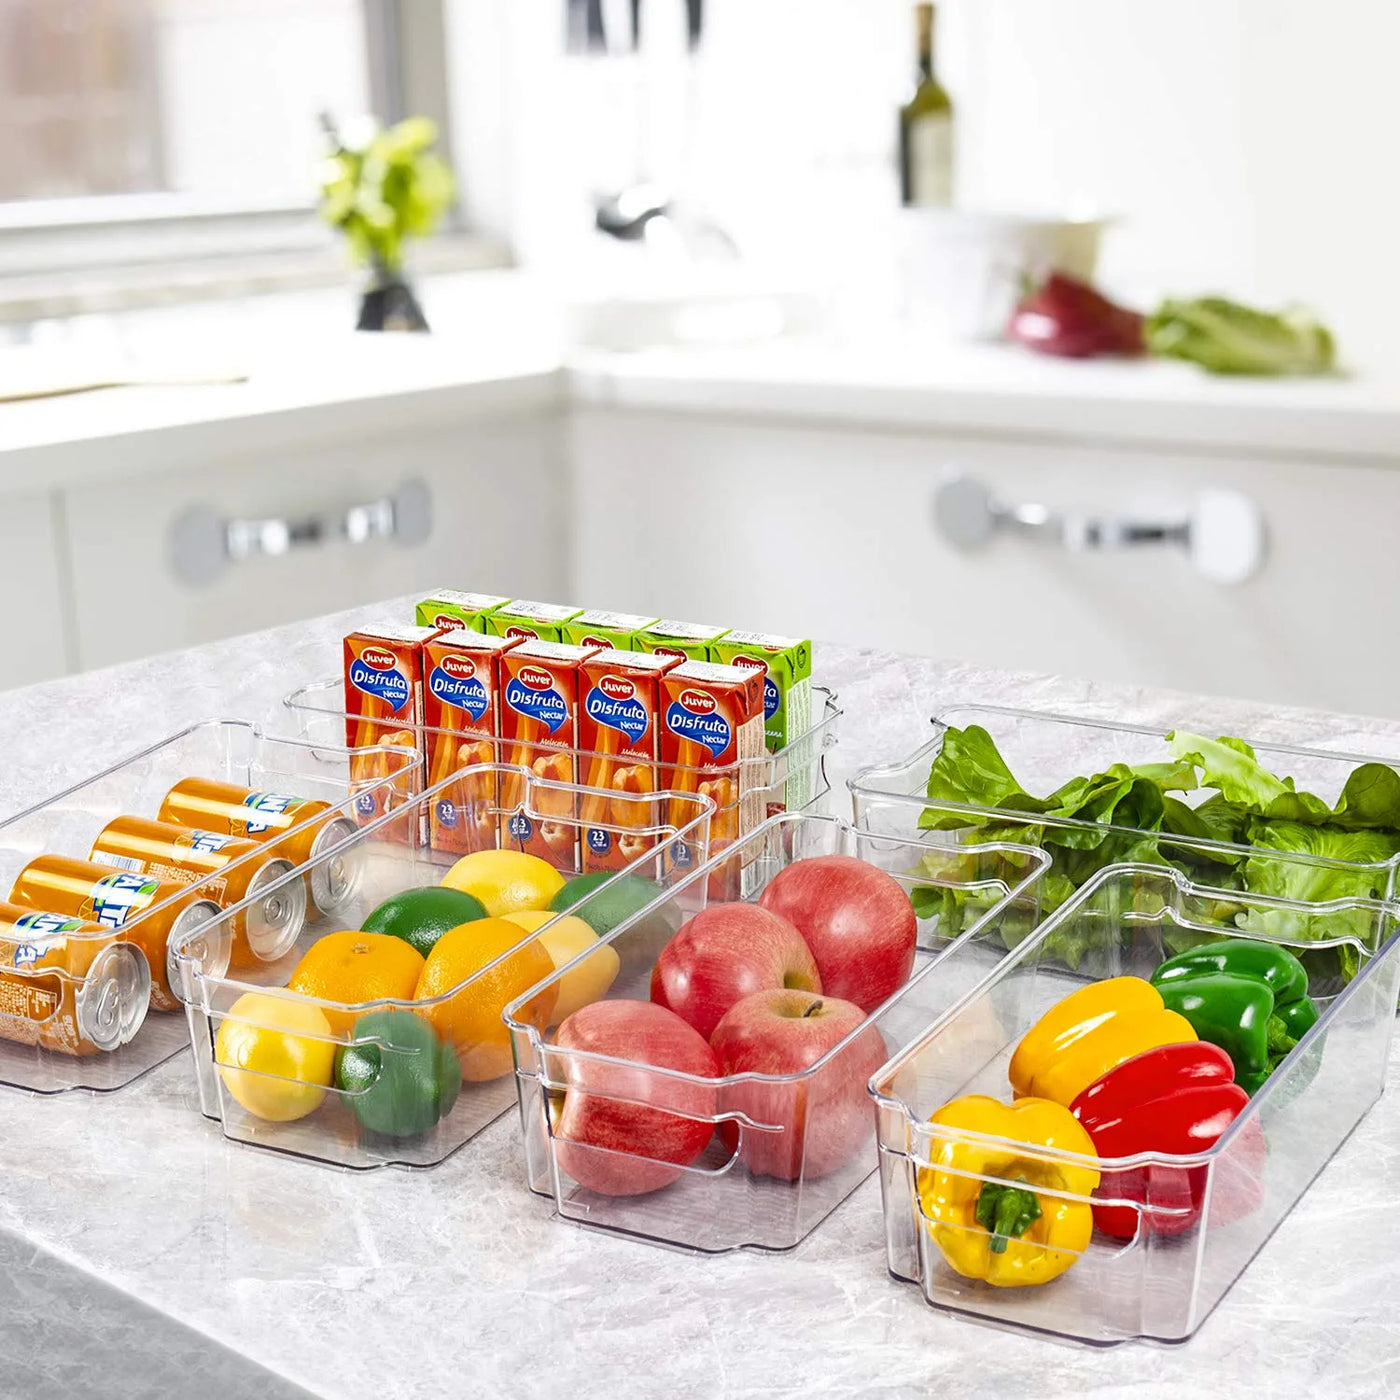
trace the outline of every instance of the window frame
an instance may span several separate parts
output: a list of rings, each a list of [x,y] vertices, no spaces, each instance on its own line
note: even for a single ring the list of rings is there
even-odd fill
[[[122,269],[146,269],[160,263],[201,264],[219,260],[251,266],[266,257],[329,252],[335,237],[317,219],[314,201],[253,204],[246,201],[221,201],[169,191],[46,200],[0,201],[0,320],[7,291],[27,279],[49,279],[87,271],[118,279]],[[384,121],[393,122],[412,112],[432,117],[439,127],[439,152],[453,165],[451,96],[448,69],[448,0],[362,0],[371,106]],[[460,202],[446,214],[443,227],[467,248],[466,262],[500,262],[501,256],[486,258],[463,225]]]

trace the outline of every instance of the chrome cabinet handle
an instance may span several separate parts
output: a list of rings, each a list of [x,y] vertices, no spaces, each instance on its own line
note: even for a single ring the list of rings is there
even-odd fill
[[[167,546],[171,570],[181,582],[198,586],[210,584],[231,565],[258,557],[278,557],[298,549],[312,548],[338,541],[358,545],[378,540],[391,540],[405,547],[425,543],[431,531],[432,503],[426,483],[416,479],[404,483],[392,495],[337,511],[328,511],[295,518],[226,518],[207,506],[191,506],[172,522]]]
[[[977,479],[953,472],[940,483],[933,498],[933,525],[941,538],[960,552],[970,552],[985,547],[997,535],[1018,536],[1077,552],[1165,546],[1183,551],[1194,569],[1211,582],[1238,584],[1257,574],[1264,561],[1267,534],[1262,513],[1252,499],[1235,491],[1211,490],[1198,493],[1184,513],[1169,518],[1147,519],[1069,513],[1038,503],[1004,503]]]

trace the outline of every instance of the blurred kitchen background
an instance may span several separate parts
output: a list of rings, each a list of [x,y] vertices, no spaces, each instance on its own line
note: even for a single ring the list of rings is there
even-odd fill
[[[896,0],[0,0],[0,636],[0,684],[16,685],[429,587],[473,589],[964,658],[971,662],[1393,714],[1399,673],[1377,617],[1400,586],[1400,354],[1394,272],[1400,193],[1387,171],[1400,100],[1391,77],[1400,10],[1364,0],[939,0],[921,97],[918,7]],[[317,207],[334,141],[358,151],[366,117],[430,119],[457,193],[430,237],[411,239],[388,304]],[[1131,309],[1184,300],[1186,321],[1164,317],[1150,354],[1046,354],[1057,349],[1121,351],[1122,316],[1068,288],[1018,317],[1022,344],[1002,338],[1014,304],[1058,267]],[[1256,324],[1198,301],[1213,294],[1290,318]],[[431,332],[355,331],[358,319],[407,325],[418,307]]]

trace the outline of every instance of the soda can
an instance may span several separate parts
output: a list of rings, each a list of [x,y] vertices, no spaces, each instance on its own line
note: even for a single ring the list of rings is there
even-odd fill
[[[131,1041],[144,1022],[150,1001],[151,976],[144,953],[106,928],[74,918],[0,902],[0,1038],[76,1056],[112,1051]]]
[[[335,811],[328,802],[275,793],[198,777],[187,777],[176,784],[164,797],[157,816],[161,821],[222,832],[267,843],[298,867],[314,863],[307,877],[308,910],[313,917],[335,915],[352,901],[358,891],[362,854],[360,846],[350,846],[326,861],[319,858],[357,832],[359,826],[350,818]]]
[[[258,961],[276,961],[292,947],[304,927],[307,897],[303,881],[278,882],[294,871],[291,861],[265,850],[256,841],[140,817],[122,816],[110,821],[93,843],[90,860],[175,883],[200,885],[200,892],[226,909],[250,900],[249,906],[231,919],[233,943],[229,963],[235,968],[248,968]]]
[[[220,905],[180,884],[65,856],[47,855],[34,859],[21,869],[9,894],[10,902],[35,910],[93,922],[106,929],[121,931],[123,941],[133,944],[144,954],[150,970],[150,1007],[156,1010],[177,1010],[183,1005],[176,989],[181,986],[177,950],[200,962],[208,974],[221,977],[228,970],[231,940],[227,927],[219,919]]]

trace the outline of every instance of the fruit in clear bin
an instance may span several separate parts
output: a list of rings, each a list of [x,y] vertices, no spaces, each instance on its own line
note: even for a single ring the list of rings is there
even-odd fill
[[[350,1006],[382,1000],[411,1000],[424,966],[424,958],[405,940],[385,934],[358,930],[345,930],[322,936],[306,951],[288,981],[289,989],[318,1000]],[[356,1020],[356,1012],[332,1007],[322,1008],[334,1034],[345,1035]]]
[[[758,903],[796,926],[810,948],[821,975],[821,989],[825,994],[856,1003],[868,1015],[906,982],[913,967],[917,937],[917,921],[910,898],[897,880],[871,863],[846,855],[825,855],[797,860],[781,871],[765,888]]]
[[[465,922],[487,917],[486,909],[479,899],[463,891],[442,886],[428,886],[403,890],[381,903],[362,923],[362,931],[382,933],[403,940],[425,958],[442,933]]]
[[[875,1119],[866,1083],[888,1058],[888,1048],[878,1028],[871,1024],[811,1076],[788,1083],[745,1082],[726,1089],[722,1109],[740,1111],[754,1123],[781,1127],[777,1132],[744,1127],[731,1120],[721,1124],[721,1137],[732,1150],[737,1141],[742,1162],[756,1175],[789,1180],[819,1178],[839,1169],[855,1158],[873,1137]],[[727,1011],[710,1040],[722,1074],[794,1075],[807,1070],[863,1024],[866,1013],[852,1003],[805,991],[769,990],[750,995]]]
[[[481,902],[490,918],[524,909],[545,909],[563,886],[563,877],[548,861],[523,852],[503,849],[481,851],[464,856],[453,865],[440,882],[443,886],[473,895]]]
[[[796,927],[786,919],[758,906],[737,903],[712,905],[691,918],[661,952],[651,976],[651,1000],[677,1014],[708,1040],[729,1008],[757,991],[787,989],[819,993],[824,989],[816,961]]]
[[[521,911],[504,917],[529,932],[539,932],[539,941],[549,954],[556,970],[592,949],[592,953],[558,982],[558,996],[552,1017],[552,1022],[560,1022],[580,1008],[602,998],[616,979],[620,966],[618,955],[610,946],[603,945],[588,924],[576,916],[559,915],[546,911]]]
[[[719,1075],[717,1059],[702,1037],[675,1014],[650,1002],[611,999],[583,1007],[561,1024],[554,1043],[560,1047],[639,1063],[619,1064],[566,1057],[564,1068],[567,1084],[553,1117],[553,1136],[560,1170],[586,1188],[610,1196],[633,1196],[658,1190],[676,1181],[703,1152],[713,1134],[716,1090],[711,1086],[657,1072],[667,1069],[709,1080]]]
[[[422,1011],[439,1035],[455,1047],[465,1080],[480,1083],[511,1073],[514,1063],[509,1031],[502,1018],[505,1006],[532,989],[555,969],[552,959],[538,939],[530,939],[520,925],[503,918],[489,918],[460,925],[439,937],[425,964],[415,992],[416,1000],[444,997]],[[549,1024],[558,994],[554,985],[541,988],[522,1009],[522,1019],[542,1029]]]
[[[557,912],[572,911],[590,925],[597,934],[604,935],[661,897],[663,888],[654,881],[640,875],[600,872],[575,877],[565,884],[550,903],[549,908]],[[605,891],[598,892],[603,885],[609,886]]]
[[[215,1039],[214,1058],[221,1078],[233,1099],[252,1115],[271,1122],[291,1122],[306,1116],[319,1107],[332,1080],[336,1048],[329,1038],[332,1032],[331,1024],[319,1008],[299,999],[252,991],[237,998],[221,1022]]]
[[[353,1027],[354,1043],[340,1047],[335,1056],[335,1086],[344,1092],[349,1106],[366,1129],[389,1137],[404,1138],[424,1134],[450,1113],[460,1091],[462,1076],[459,1061],[452,1047],[442,1042],[425,1019],[408,1010],[386,1009],[363,1015]]]

